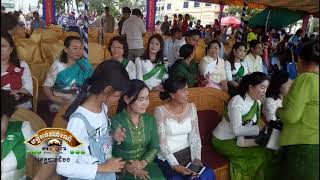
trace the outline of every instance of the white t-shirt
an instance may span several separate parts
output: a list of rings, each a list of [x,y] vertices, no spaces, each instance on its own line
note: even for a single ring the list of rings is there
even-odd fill
[[[258,54],[255,59],[254,57],[251,53],[246,56],[245,55],[244,61],[246,65],[246,69],[248,70],[248,74],[252,73],[253,72],[263,72],[263,71],[262,59]]]
[[[91,156],[88,148],[90,143],[89,138],[85,124],[82,119],[81,119],[75,117],[70,119],[67,126],[67,130],[73,134],[82,145],[78,148],[73,148],[67,145],[65,146],[67,150],[63,152],[61,156],[66,158],[70,158],[70,162],[57,162],[57,173],[66,177],[73,178],[90,179],[94,179],[96,175],[98,166],[97,161],[99,160],[95,157]],[[88,110],[81,106],[80,105],[74,113],[80,113],[86,117],[89,123],[92,127],[96,129],[102,126],[105,122],[109,120],[106,115],[109,108],[104,104],[103,104],[101,112],[97,113],[92,112]],[[71,149],[76,150],[84,150],[85,154],[76,155],[74,154],[72,155],[69,153]],[[101,136],[105,133],[110,133],[108,132],[101,132]],[[65,144],[65,142],[62,143]]]
[[[146,32],[146,28],[144,23],[142,19],[139,17],[132,15],[132,16],[124,21],[121,34],[126,36],[128,44],[128,48],[131,49],[140,49],[144,48],[143,43],[143,39],[142,34]]]

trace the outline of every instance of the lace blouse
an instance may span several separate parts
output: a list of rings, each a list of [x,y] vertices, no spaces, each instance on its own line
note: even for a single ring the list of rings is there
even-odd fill
[[[170,112],[163,106],[159,106],[155,108],[154,114],[157,124],[160,147],[160,150],[158,154],[158,158],[163,161],[167,160],[171,167],[175,165],[179,165],[178,161],[173,154],[178,151],[190,146],[191,152],[191,160],[197,159],[201,160],[201,141],[199,132],[198,121],[196,106],[192,103],[188,103],[186,109],[182,114],[176,115]]]

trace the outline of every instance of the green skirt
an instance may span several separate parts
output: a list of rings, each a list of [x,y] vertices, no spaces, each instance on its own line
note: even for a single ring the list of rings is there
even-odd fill
[[[279,176],[277,176],[279,172],[279,161],[271,150],[260,146],[254,147],[243,148],[236,145],[236,139],[226,140],[220,140],[214,137],[213,136],[212,141],[214,150],[223,155],[227,159],[228,159],[230,163],[229,167],[230,169],[230,174],[231,180],[277,180]]]
[[[284,146],[282,147],[283,151],[282,150],[281,169],[281,179],[284,180],[319,180],[319,145],[292,145],[288,146]]]
[[[147,165],[145,169],[149,174],[148,174],[151,180],[165,180],[165,177],[163,175],[161,170],[156,163],[153,162],[148,165]],[[120,177],[121,180],[135,180],[139,179],[138,177],[136,178],[131,174],[128,173]]]

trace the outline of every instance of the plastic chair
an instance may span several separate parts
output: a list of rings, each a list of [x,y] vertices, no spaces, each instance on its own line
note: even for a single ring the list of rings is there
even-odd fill
[[[39,84],[38,79],[34,76],[32,76],[33,90],[33,97],[32,102],[33,110],[36,114],[37,111],[38,101],[39,88]]]

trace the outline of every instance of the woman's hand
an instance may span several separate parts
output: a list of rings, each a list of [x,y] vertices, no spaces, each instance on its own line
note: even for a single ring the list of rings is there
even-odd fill
[[[173,165],[173,169],[177,172],[185,176],[192,175],[193,173],[191,170],[183,166],[179,165],[175,165],[174,167]]]
[[[112,159],[108,159],[104,164],[99,164],[98,167],[97,172],[121,172],[121,171],[123,168],[125,164],[125,161],[121,161],[123,160],[120,158],[110,158]]]
[[[121,124],[119,124],[118,128],[115,130],[112,136],[115,141],[117,141],[117,143],[118,145],[122,143],[124,141],[125,137],[125,128],[123,128],[122,129]]]
[[[203,166],[203,162],[202,164],[201,160],[197,159],[195,159],[194,158],[193,163],[200,166]]]
[[[63,105],[71,103],[70,102],[70,100],[65,97],[61,96],[52,96],[52,98],[50,100],[59,105]]]
[[[146,167],[147,163],[145,160],[140,160],[142,161],[136,160],[132,160],[128,162],[131,163],[126,167],[128,168],[126,168],[129,173],[134,174],[139,171],[144,169]]]
[[[137,177],[143,180],[146,180],[150,179],[150,178],[147,171],[143,170],[139,170],[138,172],[134,173],[134,177],[136,178]]]
[[[10,93],[13,94],[23,93],[24,94],[29,94],[28,90],[24,89],[26,88],[22,88],[18,90],[11,90]]]

